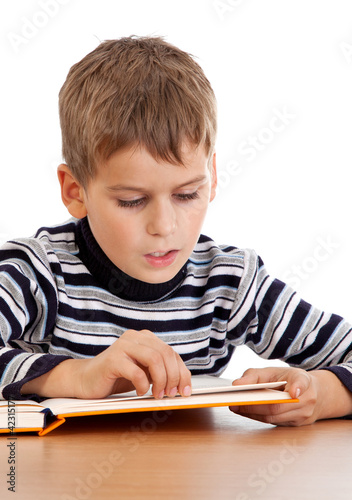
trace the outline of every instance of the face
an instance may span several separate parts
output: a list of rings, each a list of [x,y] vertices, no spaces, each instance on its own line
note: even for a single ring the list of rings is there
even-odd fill
[[[89,182],[85,189],[81,188],[81,194],[91,229],[99,245],[111,261],[120,269],[129,275],[142,281],[150,283],[161,283],[172,279],[187,261],[198,239],[209,202],[214,198],[216,185],[215,154],[209,169],[209,160],[202,148],[195,148],[184,146],[184,165],[175,165],[165,162],[158,162],[143,148],[130,148],[118,151],[103,165],[99,166],[94,178]]]

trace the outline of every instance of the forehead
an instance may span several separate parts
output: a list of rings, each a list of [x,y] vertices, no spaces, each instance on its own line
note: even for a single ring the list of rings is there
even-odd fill
[[[162,177],[164,181],[169,180],[182,181],[182,179],[187,179],[196,175],[205,175],[208,169],[209,159],[204,147],[197,147],[185,143],[182,149],[182,164],[176,164],[160,159],[155,158],[142,146],[136,145],[120,149],[111,155],[109,159],[99,164],[96,170],[95,180],[107,182],[119,181],[122,182],[129,180],[142,182],[144,183],[157,178]]]

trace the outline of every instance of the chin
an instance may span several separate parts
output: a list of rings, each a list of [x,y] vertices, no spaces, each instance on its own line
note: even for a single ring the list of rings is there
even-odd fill
[[[144,279],[140,280],[146,283],[153,284],[161,284],[169,281],[176,275],[168,275],[170,276],[156,278]]]
[[[141,281],[151,284],[159,284],[167,282],[173,279],[176,275],[179,270],[174,271],[176,272],[168,271],[170,272],[162,272],[158,273],[154,271],[153,273],[147,273],[141,278],[137,278]]]

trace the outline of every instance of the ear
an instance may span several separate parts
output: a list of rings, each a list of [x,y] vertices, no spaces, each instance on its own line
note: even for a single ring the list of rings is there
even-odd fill
[[[211,184],[210,203],[215,198],[217,185],[217,178],[216,159],[216,153],[214,152],[212,157],[211,174]]]
[[[87,215],[87,211],[85,206],[84,195],[84,189],[77,180],[76,180],[68,166],[62,163],[57,169],[57,173],[61,188],[61,194],[62,200],[69,212],[72,216],[79,219],[83,218]]]

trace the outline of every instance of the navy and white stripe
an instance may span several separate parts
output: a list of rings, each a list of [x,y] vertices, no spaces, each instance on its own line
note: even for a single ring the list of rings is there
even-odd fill
[[[329,367],[352,392],[352,326],[338,316],[317,310],[299,298],[295,292],[279,280],[272,279],[267,273],[261,259],[251,250],[239,250],[234,247],[218,246],[208,237],[202,236],[186,265],[170,283],[159,285],[143,284],[119,272],[101,251],[91,234],[86,220],[80,221],[72,220],[62,225],[39,230],[35,237],[8,242],[0,251],[0,369],[2,397],[21,399],[20,388],[25,382],[50,370],[64,359],[92,357],[108,347],[127,329],[148,329],[159,336],[179,353],[194,374],[207,373],[220,374],[226,367],[236,346],[246,344],[261,356],[270,359],[281,359],[293,366],[309,369]]]

